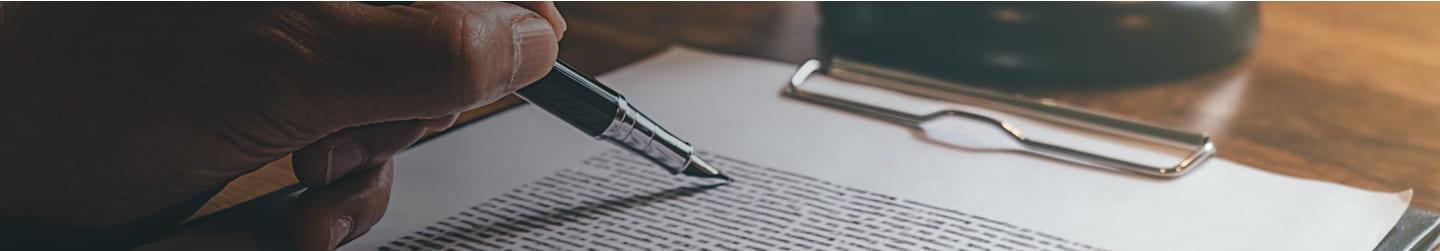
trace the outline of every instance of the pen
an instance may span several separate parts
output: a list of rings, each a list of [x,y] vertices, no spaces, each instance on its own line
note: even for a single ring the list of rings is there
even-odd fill
[[[692,146],[664,129],[627,102],[623,96],[558,59],[550,72],[540,80],[515,92],[517,96],[558,117],[586,134],[619,146],[648,159],[671,173],[708,178],[731,179],[696,155]]]

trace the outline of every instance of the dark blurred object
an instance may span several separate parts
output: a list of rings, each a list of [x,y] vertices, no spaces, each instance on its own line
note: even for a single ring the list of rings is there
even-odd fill
[[[847,3],[820,3],[822,54],[910,71],[934,77],[973,84],[1015,87],[1094,85],[1122,85],[1171,80],[1215,70],[1241,59],[1250,48],[1258,28],[1258,4],[1254,2],[1156,2],[1134,3],[1097,2],[1075,3],[889,3],[845,2]]]

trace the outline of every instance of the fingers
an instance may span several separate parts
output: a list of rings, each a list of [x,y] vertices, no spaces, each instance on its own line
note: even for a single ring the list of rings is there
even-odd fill
[[[388,202],[393,167],[391,157],[412,144],[422,136],[427,125],[435,122],[410,120],[383,123],[346,129],[332,134],[297,151],[293,154],[294,170],[300,182],[310,188],[297,200],[295,233],[296,245],[302,250],[329,250],[364,233],[382,217]]]
[[[420,138],[427,128],[442,124],[447,127],[454,122],[455,115],[425,121],[413,120],[389,122],[345,129],[327,136],[295,152],[292,158],[296,178],[309,189],[297,200],[295,233],[296,245],[302,250],[329,250],[364,233],[382,217],[388,202],[393,165],[390,159],[397,153],[410,146]]]
[[[512,4],[491,2],[443,3],[424,2],[409,6],[376,7],[350,3],[331,5],[340,35],[354,44],[340,49],[342,64],[360,69],[342,73],[364,77],[338,76],[316,101],[306,101],[329,114],[327,124],[334,132],[294,152],[294,171],[301,183],[311,188],[297,204],[296,241],[305,250],[328,250],[365,232],[383,216],[389,193],[392,156],[415,142],[427,129],[438,130],[453,125],[457,112],[494,101],[544,76],[555,60],[559,33],[543,15]],[[553,12],[553,5],[545,4],[535,8]]]
[[[332,131],[353,126],[388,121],[438,118],[492,102],[544,76],[554,62],[558,51],[558,32],[543,14],[512,4],[500,2],[423,2],[408,6],[372,6],[356,3],[333,3],[329,10],[337,16],[333,22],[345,47],[339,51],[341,64],[354,64],[354,70],[329,89],[320,91],[333,100],[312,101],[337,118],[326,124]],[[553,5],[541,4],[537,9],[553,13]]]
[[[387,161],[354,171],[356,172],[323,188],[310,188],[297,199],[294,230],[294,240],[299,250],[330,250],[365,233],[382,218],[388,203],[394,165]]]
[[[393,155],[408,147],[419,139],[425,131],[425,124],[434,122],[411,121],[389,122],[345,129],[327,136],[302,148],[293,154],[292,161],[296,177],[302,184],[312,188],[325,187],[355,170],[388,162]]]

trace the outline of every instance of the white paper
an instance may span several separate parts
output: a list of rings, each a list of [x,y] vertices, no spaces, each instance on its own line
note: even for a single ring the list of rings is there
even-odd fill
[[[587,159],[577,168],[564,169],[419,229],[382,246],[383,250],[799,250],[1104,250],[1013,224],[893,196],[860,190],[769,167],[759,166],[722,155],[703,154],[716,166],[738,180],[731,182],[680,177],[649,170],[657,168],[646,160],[616,148]]]
[[[1165,180],[1126,175],[1009,152],[965,151],[917,139],[916,133],[903,127],[779,96],[779,89],[794,70],[794,65],[699,52],[678,47],[600,78],[657,121],[705,151],[863,191],[878,193],[994,220],[1107,250],[1372,250],[1408,206],[1410,192],[1385,193],[1360,190],[1331,183],[1299,179],[1268,173],[1221,159],[1213,160],[1181,179]],[[380,224],[345,249],[374,249],[496,197],[566,169],[584,169],[584,161],[614,148],[584,135],[531,105],[506,111],[399,154],[390,208]]]

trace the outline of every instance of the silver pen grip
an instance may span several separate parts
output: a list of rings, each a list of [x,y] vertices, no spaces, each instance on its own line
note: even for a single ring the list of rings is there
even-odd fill
[[[675,175],[681,172],[692,162],[693,147],[664,129],[630,105],[624,98],[620,97],[617,104],[617,111],[613,121],[597,138],[610,142],[645,157]]]

